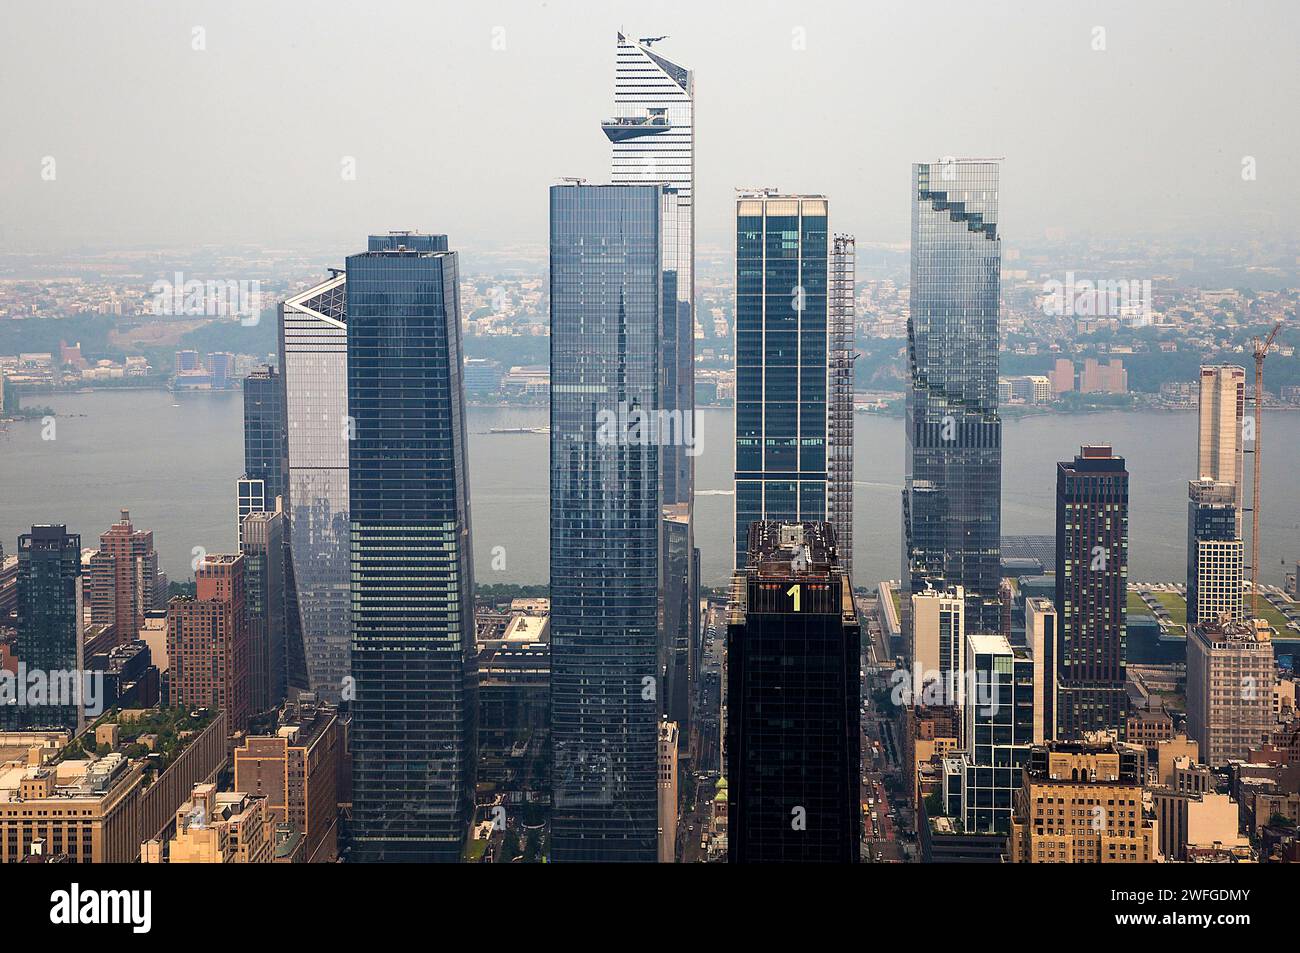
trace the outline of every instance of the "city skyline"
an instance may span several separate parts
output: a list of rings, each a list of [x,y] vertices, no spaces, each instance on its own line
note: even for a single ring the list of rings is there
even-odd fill
[[[51,864],[121,862],[159,894],[170,925],[195,878],[168,878],[155,864],[259,865],[227,898],[306,895],[310,863],[362,911],[406,871],[358,878],[357,864],[890,864],[988,864],[1003,873],[958,881],[952,911],[1060,921],[1059,903],[1017,897],[1026,864],[1216,864],[1204,871],[1300,862],[1300,496],[1300,268],[1261,227],[1300,216],[1300,192],[1260,201],[1297,132],[1271,120],[1289,103],[1274,31],[1210,61],[1184,21],[1213,31],[1222,8],[1193,0],[1175,18],[1100,2],[1062,10],[1005,0],[931,7],[770,4],[661,11],[671,35],[604,23],[641,8],[588,11],[574,0],[453,11],[395,1],[325,27],[285,3],[250,19],[210,5],[121,17],[66,0],[29,39],[48,55],[74,49],[65,77],[29,69],[38,91],[16,96],[15,148],[0,145],[0,197],[19,196],[0,248],[0,862],[23,864],[22,890]],[[1145,892],[1164,865],[1122,884],[1086,868],[1085,929],[1133,906],[1175,910],[1175,891]],[[141,108],[244,109],[182,167],[173,164],[185,116],[171,111],[167,138],[142,140]],[[150,896],[73,885],[64,921],[148,921]],[[121,40],[115,97],[84,83],[86,27]],[[83,242],[108,241],[66,280],[40,242],[62,242],[77,202]],[[152,242],[197,232],[206,244],[183,260],[132,248],[128,234],[153,215]],[[1236,103],[1214,71],[1249,62],[1277,86]],[[48,134],[35,181],[10,189],[33,128]],[[1218,887],[1181,897],[1229,912],[1261,901]],[[1037,232],[1080,258],[1024,253],[1004,240]],[[159,54],[171,82],[137,82],[165,35],[187,52]],[[1273,7],[1264,0],[1220,36],[1253,36]],[[1203,258],[1204,243],[1253,228],[1258,240]],[[537,203],[544,205],[545,276],[532,273]],[[78,110],[107,101],[121,108],[110,131]],[[1090,116],[1118,149],[1061,147],[1088,139]],[[260,248],[223,246],[230,226],[257,231]],[[905,199],[907,240],[883,244]],[[317,928],[349,918],[325,906],[304,919]],[[1237,158],[1234,129],[1267,144]],[[1054,141],[1044,103],[1070,116]],[[720,224],[733,252],[704,251]],[[1132,238],[1154,222],[1171,240]],[[1236,914],[1172,922],[1237,924]]]

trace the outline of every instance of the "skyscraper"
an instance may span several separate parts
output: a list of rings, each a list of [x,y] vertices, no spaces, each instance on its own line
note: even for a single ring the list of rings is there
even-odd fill
[[[472,563],[457,258],[444,235],[394,232],[370,237],[367,251],[347,257],[347,394],[349,414],[356,427],[349,454],[352,600],[352,671],[356,686],[352,728],[354,842],[357,859],[373,861],[459,861],[472,812],[476,768],[477,682],[475,658]]]
[[[1058,463],[1056,501],[1057,552],[1056,559],[1056,608],[1059,615],[1059,636],[1055,653],[1057,662],[1057,738],[1078,741],[1088,732],[1104,730],[1122,731],[1126,717],[1125,665],[1128,541],[1128,477],[1124,458],[1113,455],[1110,445],[1083,446],[1073,462]]]
[[[1245,369],[1238,365],[1207,365],[1200,368],[1198,427],[1198,479],[1232,485],[1235,491],[1234,502],[1238,509],[1237,518],[1240,529],[1243,484],[1244,414],[1246,397]]]
[[[167,652],[170,668],[168,703],[173,707],[203,707],[225,711],[232,731],[246,730],[251,712],[251,665],[245,581],[245,561],[243,555],[207,554],[195,570],[196,597],[174,597],[168,604]]]
[[[1237,489],[1231,484],[1199,480],[1189,482],[1186,597],[1188,628],[1199,622],[1241,621],[1244,617],[1243,583],[1244,561],[1244,544],[1238,532],[1238,508],[1235,502]]]
[[[85,669],[82,629],[82,591],[80,535],[67,533],[64,525],[38,525],[18,538],[17,610],[18,656],[29,672],[43,673],[47,683],[53,686],[58,673],[71,673],[78,685],[82,684],[81,674]],[[85,705],[63,704],[36,708],[20,707],[15,714],[18,724],[33,727],[66,727],[80,730],[85,724]],[[0,726],[5,726],[5,719],[0,718]]]
[[[154,549],[152,532],[134,529],[128,510],[122,509],[120,520],[100,536],[100,549],[90,560],[90,588],[92,621],[98,624],[114,624],[117,644],[134,640],[143,624],[145,613],[154,607],[158,580],[157,556]]]
[[[861,832],[860,769],[860,626],[847,573],[839,566],[833,532],[827,523],[767,521],[752,523],[747,541],[748,564],[736,572],[728,614],[727,651],[727,712],[728,850],[731,863],[856,863],[859,858]]]
[[[245,581],[250,650],[250,704],[254,712],[263,712],[279,705],[287,696],[287,664],[285,634],[285,589],[283,575],[285,563],[284,519],[281,509],[273,512],[253,512],[246,517],[241,528],[240,550],[245,562]]]
[[[1271,631],[1262,621],[1224,622],[1209,620],[1188,627],[1186,692],[1187,706],[1187,735],[1198,743],[1204,764],[1217,768],[1231,759],[1247,759],[1251,750],[1265,741],[1276,722],[1273,711],[1273,697],[1277,679]]]
[[[663,385],[660,399],[663,409],[692,416],[694,408],[694,173],[693,72],[670,61],[653,49],[656,38],[633,40],[619,33],[617,37],[614,116],[600,123],[612,146],[612,184],[666,184],[673,190],[662,217],[663,241],[664,321],[661,344]],[[693,486],[693,460],[686,445],[663,446],[663,504],[690,503]]]
[[[351,597],[350,592],[348,447],[351,430],[347,399],[348,349],[345,275],[337,271],[331,278],[285,300],[279,307],[280,362],[287,427],[286,511],[289,558],[285,574],[286,596],[287,681],[295,686],[304,684],[326,701],[337,704],[350,671]]]
[[[617,37],[613,117],[602,121],[601,128],[612,145],[611,182],[615,184],[664,184],[670,187],[662,215],[663,321],[661,335],[660,408],[675,416],[685,439],[665,442],[659,449],[664,517],[661,573],[664,603],[660,629],[661,675],[666,687],[661,693],[661,712],[678,725],[677,737],[689,748],[693,679],[692,650],[699,640],[698,607],[699,553],[694,541],[693,499],[695,442],[699,439],[694,420],[694,180],[693,73],[663,57],[653,46],[662,38],[631,39],[620,32]]]
[[[269,365],[255,370],[244,379],[243,399],[245,472],[247,477],[264,481],[267,509],[274,509],[274,500],[285,493],[284,475],[286,430],[284,414],[284,388],[278,371]]]
[[[1001,452],[1001,425],[997,399],[1000,238],[998,231],[998,164],[996,160],[946,159],[913,165],[910,310],[908,322],[908,356],[911,379],[906,412],[905,484],[903,492],[904,582],[912,592],[961,584],[966,594],[968,631],[999,632]]]
[[[756,521],[823,522],[827,517],[828,328],[827,319],[828,247],[828,205],[824,196],[779,195],[771,191],[741,192],[736,205],[736,337],[735,566],[745,568],[750,525]]]
[[[657,676],[662,516],[659,436],[632,421],[661,419],[664,210],[676,197],[662,185],[566,185],[551,187],[550,198],[551,395],[550,532],[553,781],[552,860],[655,862],[657,855],[657,743],[661,685]]]
[[[1010,832],[1013,802],[1033,740],[1035,717],[1034,658],[1025,646],[1012,646],[1003,635],[973,634],[965,640],[963,669],[968,680],[963,708],[963,732],[964,745],[962,795],[963,829],[968,833]]]

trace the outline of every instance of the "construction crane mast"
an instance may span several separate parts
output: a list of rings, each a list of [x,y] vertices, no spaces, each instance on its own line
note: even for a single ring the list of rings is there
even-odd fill
[[[1252,618],[1259,619],[1259,600],[1260,586],[1258,569],[1260,556],[1259,535],[1259,520],[1261,507],[1262,437],[1262,423],[1264,399],[1263,378],[1264,361],[1282,325],[1279,321],[1265,339],[1255,338],[1253,344],[1253,353],[1255,365],[1255,402],[1252,505],[1251,510],[1251,562]]]

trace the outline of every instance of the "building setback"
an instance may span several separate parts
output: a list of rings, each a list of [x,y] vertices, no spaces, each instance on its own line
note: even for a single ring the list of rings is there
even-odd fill
[[[903,580],[906,593],[962,585],[967,601],[966,624],[970,632],[1000,632],[1001,423],[997,390],[1001,253],[998,227],[999,167],[996,160],[949,159],[913,165],[910,309],[908,321],[909,388],[906,411],[906,445],[903,499]]]

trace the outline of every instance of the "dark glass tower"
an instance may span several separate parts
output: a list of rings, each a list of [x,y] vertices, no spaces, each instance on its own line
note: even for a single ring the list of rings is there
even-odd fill
[[[283,510],[250,513],[241,524],[240,552],[244,557],[245,604],[248,617],[251,686],[250,701],[253,713],[262,712],[278,706],[287,696],[288,650],[286,644],[285,598],[284,572],[287,562]]]
[[[1056,563],[1056,606],[1059,616],[1057,658],[1057,737],[1061,740],[1080,740],[1085,732],[1104,730],[1122,731],[1126,720],[1125,662],[1128,538],[1128,477],[1124,458],[1114,455],[1110,446],[1084,446],[1073,462],[1058,463],[1056,505],[1057,546]]]
[[[85,669],[82,630],[81,540],[79,535],[67,533],[64,525],[38,525],[18,538],[17,612],[18,657],[29,673],[42,672],[48,680],[56,673],[78,673],[76,681],[81,684],[80,673]],[[48,727],[78,728],[84,718],[84,711],[74,704],[17,709],[17,723],[31,728]]]
[[[286,423],[284,413],[283,388],[278,370],[267,365],[254,371],[245,378],[243,396],[245,469],[247,478],[263,480],[265,488],[265,508],[273,511],[275,498],[285,494]]]
[[[370,238],[368,251],[347,257],[347,399],[356,434],[350,443],[351,588],[353,613],[352,670],[357,687],[352,728],[354,857],[363,861],[456,861],[461,858],[472,810],[476,761],[476,689],[472,567],[457,261],[444,236],[397,232]]]
[[[827,518],[828,325],[827,320],[828,243],[827,200],[822,196],[788,196],[756,191],[739,196],[736,211],[736,344],[735,567],[743,569],[750,524],[756,520],[823,521]]]
[[[1000,240],[998,232],[998,165],[995,160],[948,160],[913,165],[910,310],[908,325],[908,355],[911,380],[906,413],[905,483],[903,493],[904,584],[913,592],[962,585],[966,593],[968,632],[999,632],[1001,427],[997,401]]]
[[[552,187],[550,194],[551,392],[550,526],[553,782],[552,859],[556,861],[655,862],[657,855],[657,718],[662,690],[656,662],[660,583],[661,490],[659,441],[629,425],[634,416],[661,410],[661,333],[664,309],[662,216],[669,192],[659,185],[569,185]]]
[[[747,540],[748,564],[736,573],[727,632],[727,706],[728,846],[730,862],[856,863],[859,858],[861,831],[860,786],[860,627],[847,573],[840,567],[830,524],[767,522],[752,523]]]

